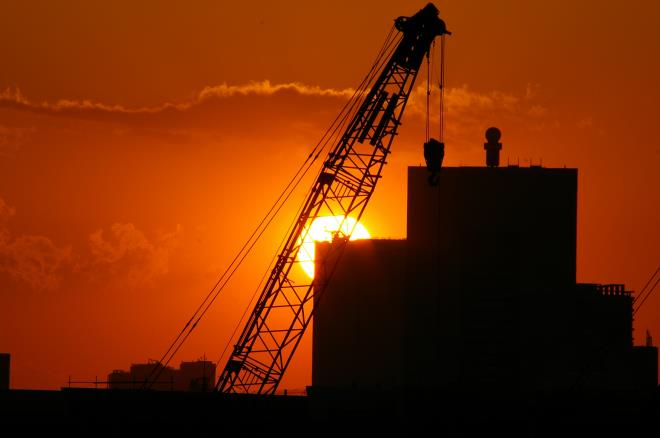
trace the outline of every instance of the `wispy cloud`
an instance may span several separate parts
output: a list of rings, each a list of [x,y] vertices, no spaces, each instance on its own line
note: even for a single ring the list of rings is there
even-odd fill
[[[272,84],[269,80],[263,81],[255,81],[242,85],[227,85],[226,83],[216,86],[205,87],[198,95],[198,101],[216,97],[228,97],[238,95],[271,95],[283,92],[291,92],[306,96],[327,96],[334,97],[349,98],[354,94],[355,90],[351,88],[342,89],[324,88],[313,85],[308,85],[296,82],[280,84]]]
[[[99,101],[62,99],[55,102],[38,102],[28,99],[17,89],[7,89],[0,93],[0,108],[9,108],[23,112],[97,121],[117,122],[112,131],[115,135],[129,131],[134,126],[148,129],[151,135],[163,133],[190,135],[211,131],[221,133],[225,137],[233,134],[242,136],[263,134],[268,137],[287,134],[286,130],[320,131],[333,117],[347,99],[354,95],[355,90],[351,88],[337,89],[295,82],[278,84],[265,80],[236,85],[224,84],[204,87],[193,99],[181,102],[170,102],[148,107],[128,107],[120,105],[109,105]],[[460,142],[464,134],[484,130],[484,124],[506,121],[521,122],[529,128],[541,129],[547,124],[548,110],[537,97],[538,85],[529,85],[517,93],[494,90],[485,92],[473,90],[467,84],[445,90],[446,139]],[[426,90],[424,86],[417,86],[408,105],[406,119],[418,124],[426,116]],[[437,92],[431,96],[431,116],[433,125],[438,123],[439,96]],[[0,129],[0,145],[3,133]],[[252,129],[256,124],[262,128]]]
[[[0,227],[3,222],[4,222],[8,220],[9,218],[15,214],[15,208],[14,208],[10,206],[5,202],[3,198],[0,198]]]
[[[26,283],[36,290],[52,290],[58,287],[61,278],[59,270],[71,260],[71,247],[61,248],[55,245],[52,240],[44,236],[24,235],[8,240],[8,234],[0,234],[0,270]]]
[[[27,128],[23,127],[7,126],[9,125],[0,124],[0,156],[6,155],[19,149],[23,143],[27,141],[31,133],[35,131],[34,127]]]
[[[473,90],[467,84],[457,87],[447,88],[445,92],[445,140],[452,144],[461,148],[470,148],[475,146],[474,137],[483,138],[482,134],[488,126],[498,126],[505,129],[512,126],[519,130],[542,131],[553,124],[551,111],[543,104],[537,93],[538,86],[529,85],[518,92],[506,92],[495,90],[484,92]],[[421,86],[416,88],[410,111],[419,119],[426,119],[426,88]],[[432,126],[438,126],[439,118],[439,95],[436,91],[431,97],[430,107],[431,122]]]
[[[131,108],[121,105],[109,105],[98,101],[61,99],[54,102],[36,102],[26,98],[18,88],[8,88],[0,93],[0,106],[30,111],[61,113],[75,113],[81,110],[100,113],[153,114],[165,111],[185,111],[210,100],[229,98],[239,96],[269,96],[290,93],[306,96],[329,97],[347,99],[354,95],[355,90],[351,88],[337,89],[305,84],[297,82],[274,84],[267,80],[255,81],[240,85],[230,85],[226,83],[205,87],[190,101],[174,103],[168,102],[156,106]],[[519,108],[522,102],[532,100],[536,94],[529,87],[520,96],[499,91],[480,93],[472,90],[466,85],[458,87],[446,88],[445,101],[447,111],[463,112],[469,110],[494,110],[513,111]],[[418,112],[423,109],[426,89],[419,85],[414,91],[416,105],[412,112]],[[437,100],[437,93],[433,98]]]
[[[173,103],[167,102],[157,106],[132,108],[120,105],[109,105],[98,101],[61,99],[54,102],[37,102],[27,99],[18,88],[8,88],[0,93],[0,107],[11,108],[18,110],[66,115],[79,115],[83,112],[101,114],[150,115],[170,111],[176,111],[183,112],[210,100],[228,98],[238,96],[269,96],[286,93],[292,93],[304,96],[310,96],[348,98],[354,94],[354,89],[338,89],[326,88],[294,82],[281,84],[272,84],[269,80],[251,82],[241,85],[230,85],[223,83],[219,85],[206,87],[201,90],[194,99],[186,102]]]
[[[72,246],[59,246],[47,236],[26,234],[16,235],[9,230],[9,223],[17,211],[0,198],[0,273],[3,273],[35,290],[57,290],[65,276],[71,274],[84,275],[92,281],[113,279],[120,284],[134,286],[153,283],[155,279],[168,273],[170,269],[170,260],[174,250],[179,247],[182,229],[178,225],[173,231],[157,233],[151,240],[131,223],[115,223],[106,230],[100,229],[88,236],[88,251],[74,253]]]
[[[177,227],[173,232],[162,234],[151,240],[131,223],[115,223],[107,230],[100,229],[88,236],[91,253],[91,258],[88,269],[92,277],[104,276],[106,274],[126,282],[132,286],[151,282],[156,278],[169,272],[169,265],[170,257],[178,244],[181,228]]]
[[[0,272],[4,272],[15,279],[25,283],[35,290],[52,290],[58,288],[61,278],[61,269],[70,262],[72,257],[71,247],[59,247],[48,237],[37,235],[25,235],[13,236],[7,228],[7,222],[15,213],[15,209],[8,204],[0,197]]]
[[[593,128],[594,122],[593,117],[589,116],[587,116],[577,121],[576,126],[581,129]]]
[[[512,115],[523,116],[527,115],[537,117],[545,115],[548,110],[535,100],[535,93],[531,92],[529,88],[518,94],[499,91],[479,92],[472,90],[467,84],[459,87],[447,88],[445,92],[445,113],[455,119],[482,117],[489,114],[496,115]],[[426,87],[419,86],[415,89],[412,110],[420,116],[426,113]],[[437,117],[436,109],[439,105],[439,96],[437,92],[432,94],[431,103],[433,117]]]

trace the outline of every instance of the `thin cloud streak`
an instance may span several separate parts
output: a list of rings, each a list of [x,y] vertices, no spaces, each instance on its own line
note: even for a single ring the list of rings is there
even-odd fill
[[[229,85],[225,83],[215,86],[206,87],[199,92],[195,99],[188,102],[176,103],[168,102],[158,106],[149,107],[131,108],[120,105],[110,105],[91,100],[77,100],[61,99],[53,103],[44,101],[40,103],[32,101],[25,97],[18,88],[8,88],[0,93],[0,108],[6,108],[39,113],[69,115],[76,115],[83,111],[91,113],[104,114],[148,115],[171,111],[184,112],[212,99],[220,99],[238,96],[270,96],[280,93],[289,92],[305,96],[349,98],[354,94],[354,90],[349,88],[340,90],[307,85],[295,82],[282,84],[272,84],[267,80],[262,81],[255,81],[242,85]]]
[[[207,107],[213,109],[213,103],[220,104],[225,101],[234,105],[237,99],[244,101],[252,97],[263,98],[297,96],[315,99],[335,99],[346,100],[354,95],[355,90],[351,88],[339,89],[327,88],[295,82],[278,84],[265,80],[239,85],[223,84],[205,87],[191,101],[175,103],[168,102],[152,107],[129,108],[121,105],[111,105],[91,100],[76,100],[62,99],[55,102],[35,102],[25,97],[19,89],[6,89],[0,93],[0,108],[57,116],[102,120],[123,121],[128,123],[151,118],[165,114],[172,116],[181,115]],[[474,91],[465,85],[447,89],[445,95],[445,106],[447,115],[457,120],[479,116],[489,112],[536,118],[546,114],[546,109],[535,101],[535,93],[530,92],[529,87],[519,95],[497,91],[482,93]],[[409,116],[425,117],[425,88],[420,86],[415,89],[409,105]],[[436,92],[432,97],[433,109],[438,106],[438,96]],[[255,106],[251,108],[255,111],[262,111]]]

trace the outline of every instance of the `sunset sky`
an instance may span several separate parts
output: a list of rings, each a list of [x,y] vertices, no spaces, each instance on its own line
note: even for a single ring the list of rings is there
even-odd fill
[[[0,5],[0,352],[12,353],[12,388],[60,388],[70,376],[75,380],[104,379],[109,371],[160,357],[366,73],[397,16],[414,14],[425,1],[145,1],[3,0]],[[483,132],[491,125],[502,129],[502,162],[579,168],[577,273],[579,282],[624,283],[630,290],[639,290],[660,263],[660,125],[658,120],[660,97],[660,3],[654,0],[610,1],[451,0],[435,2],[453,35],[447,40],[446,145],[445,165],[484,165]],[[383,178],[363,220],[374,237],[405,238],[406,167],[423,163],[423,90],[413,96]],[[218,359],[292,215],[290,208],[266,237],[175,360]],[[635,343],[642,344],[647,328],[660,341],[660,293],[656,292],[635,317]],[[299,389],[310,383],[308,336],[282,386]]]

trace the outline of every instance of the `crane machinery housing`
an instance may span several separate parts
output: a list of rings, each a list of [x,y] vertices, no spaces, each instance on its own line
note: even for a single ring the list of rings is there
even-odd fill
[[[346,217],[361,218],[379,180],[424,57],[428,55],[435,38],[449,33],[435,6],[430,3],[411,17],[400,17],[395,20],[395,27],[400,34],[389,58],[366,95],[356,97],[362,100],[336,145],[329,151],[316,180],[281,250],[277,256],[271,272],[217,382],[216,390],[229,393],[274,394],[314,313],[312,304],[313,294],[322,295],[323,289],[314,288],[313,279],[302,284],[291,279],[292,270],[298,262],[297,255],[314,218],[329,214],[343,218],[338,230],[345,230]],[[342,236],[338,232],[336,250],[340,253],[352,230]]]

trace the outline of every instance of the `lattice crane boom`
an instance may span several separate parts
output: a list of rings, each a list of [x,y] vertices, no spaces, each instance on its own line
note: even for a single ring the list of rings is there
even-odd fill
[[[293,267],[301,262],[296,258],[313,219],[327,215],[344,217],[338,230],[345,229],[344,221],[349,215],[359,221],[380,177],[423,59],[427,54],[435,37],[449,33],[435,6],[430,3],[412,17],[400,17],[395,20],[395,26],[402,35],[397,47],[358,108],[336,145],[331,149],[294,225],[275,261],[274,266],[219,378],[216,388],[223,392],[274,394],[291,359],[314,313],[312,302],[315,293],[319,297],[325,288],[325,283],[314,286],[313,281],[298,281]],[[342,251],[352,230],[333,247],[333,251]]]

